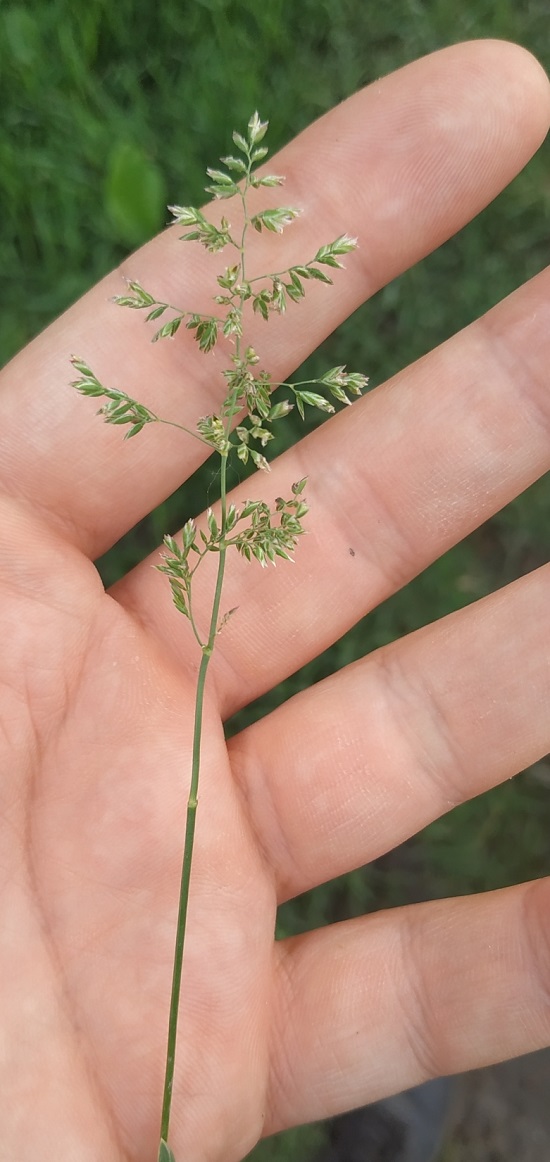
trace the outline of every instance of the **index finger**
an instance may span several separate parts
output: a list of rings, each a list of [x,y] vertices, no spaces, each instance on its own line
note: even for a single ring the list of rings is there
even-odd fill
[[[548,85],[540,67],[525,50],[506,43],[483,41],[449,47],[410,65],[368,87],[314,123],[269,164],[286,175],[285,200],[304,209],[303,217],[277,248],[277,262],[302,261],[305,254],[344,231],[361,237],[363,249],[331,291],[313,285],[304,304],[283,321],[274,317],[268,329],[257,319],[251,321],[250,341],[260,348],[263,365],[281,379],[365,298],[453,234],[492,199],[532,156],[547,130]],[[8,493],[25,498],[90,557],[98,556],[192,473],[204,457],[202,445],[168,429],[150,429],[141,438],[123,444],[118,430],[106,429],[68,384],[72,351],[90,361],[102,383],[125,390],[162,415],[190,427],[219,404],[224,392],[221,356],[202,356],[188,332],[151,348],[138,312],[117,312],[108,298],[121,290],[120,271],[108,276],[7,366],[0,381],[0,418],[3,440],[0,486]],[[189,245],[183,253],[170,229],[127,260],[124,273],[139,280],[159,298],[198,311],[207,309],[221,260]],[[259,270],[265,243],[258,239],[251,260]]]

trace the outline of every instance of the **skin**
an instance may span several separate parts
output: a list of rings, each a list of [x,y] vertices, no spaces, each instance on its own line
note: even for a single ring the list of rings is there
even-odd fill
[[[196,1162],[240,1160],[261,1135],[382,1097],[442,1073],[463,1071],[550,1044],[550,883],[546,879],[493,893],[395,909],[273,944],[276,903],[385,853],[453,806],[509,777],[550,750],[550,573],[547,567],[373,655],[299,696],[225,745],[221,720],[292,672],[549,468],[550,271],[544,272],[464,331],[305,439],[255,482],[255,494],[270,500],[308,473],[309,535],[298,547],[295,565],[265,571],[230,556],[223,608],[240,607],[220,636],[208,681],[202,777],[171,1139],[176,1158]],[[137,312],[116,311],[107,300],[122,287],[117,271],[30,345],[2,373],[0,748],[0,1162],[151,1162],[156,1152],[197,653],[188,624],[173,608],[165,580],[145,562],[106,596],[91,561],[198,466],[202,446],[169,429],[151,429],[125,444],[69,386],[71,351],[87,358],[100,378],[190,427],[221,400],[223,353],[203,357],[187,332],[151,348]],[[530,54],[510,44],[486,41],[452,46],[377,82],[316,122],[268,166],[287,176],[284,200],[305,214],[275,245],[279,267],[345,231],[361,239],[333,291],[310,284],[304,305],[251,330],[265,365],[279,380],[364,299],[459,229],[509,182],[539,146],[549,125],[548,81]],[[181,306],[206,307],[221,259],[174,243],[176,228],[127,261],[123,273]],[[256,237],[249,269],[269,267],[274,240]],[[197,617],[206,617],[208,591],[197,604]]]

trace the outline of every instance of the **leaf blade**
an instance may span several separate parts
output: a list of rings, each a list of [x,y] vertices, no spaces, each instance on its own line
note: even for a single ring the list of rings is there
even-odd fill
[[[162,1138],[159,1145],[158,1162],[176,1162],[175,1156],[165,1141]]]

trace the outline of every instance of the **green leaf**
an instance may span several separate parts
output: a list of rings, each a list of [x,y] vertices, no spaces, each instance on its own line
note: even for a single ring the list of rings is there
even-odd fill
[[[270,300],[269,292],[263,291],[253,298],[253,310],[255,313],[259,311],[263,318],[267,321],[269,317],[269,311],[268,307]]]
[[[256,512],[261,502],[257,501],[246,501],[245,505],[242,510],[241,514],[241,518],[245,518]]]
[[[265,553],[261,545],[256,543],[252,543],[250,547],[253,555],[259,562],[264,568],[266,563],[265,558]]]
[[[290,400],[286,399],[270,407],[268,418],[270,422],[286,416],[292,410],[294,406]]]
[[[266,443],[274,438],[273,434],[268,430],[256,425],[253,425],[250,433],[253,439],[259,440],[262,447],[265,447]]]
[[[229,186],[215,185],[210,185],[205,187],[206,192],[213,195],[217,199],[228,199],[233,197],[238,192],[238,188],[234,183]]]
[[[270,472],[271,470],[269,463],[263,455],[254,449],[250,449],[250,455],[256,467],[261,470],[265,471]]]
[[[248,144],[242,135],[235,131],[232,135],[233,142],[241,151],[248,155],[249,151],[249,147]]]
[[[344,402],[350,402],[344,394],[338,395],[335,389],[339,389],[342,393],[342,388],[347,388],[352,394],[357,396],[361,394],[368,384],[368,378],[360,373],[352,372],[347,372],[345,365],[340,365],[331,369],[325,373],[319,382],[328,386],[334,396]]]
[[[172,337],[175,335],[181,324],[182,320],[182,316],[177,316],[165,323],[153,336],[152,342],[156,342],[163,338]]]
[[[336,255],[346,254],[355,249],[357,245],[357,239],[344,234],[340,236],[332,242],[320,248],[315,257],[314,261],[323,263],[328,262],[329,265],[335,265],[341,267],[342,264],[331,260]]]
[[[228,289],[232,289],[236,282],[240,271],[240,265],[238,264],[228,267],[227,266],[223,274],[218,276],[217,279],[218,284],[223,288]]]
[[[162,316],[162,314],[167,310],[167,304],[162,304],[153,309],[146,317],[147,322],[153,321]]]
[[[226,533],[232,530],[239,519],[239,512],[234,504],[230,504],[227,512],[226,519]]]
[[[140,309],[153,306],[156,301],[152,295],[148,292],[136,281],[128,280],[128,288],[131,294],[115,295],[111,300],[117,305],[124,307],[129,307],[135,309]]]
[[[304,403],[317,408],[328,413],[334,413],[335,410],[332,404],[329,403],[324,396],[313,392],[300,390],[300,391],[296,393]]]
[[[290,207],[277,207],[263,211],[252,217],[251,223],[255,229],[259,232],[264,228],[272,232],[281,233],[286,226],[299,216],[300,211]]]
[[[223,334],[227,337],[233,334],[240,336],[242,336],[242,322],[240,313],[235,310],[230,310],[223,326]]]
[[[247,167],[244,161],[240,159],[230,155],[219,159],[230,169],[244,175],[247,173]]]
[[[285,288],[290,299],[295,302],[299,302],[304,295],[303,289],[298,290],[293,284],[285,284]]]
[[[292,484],[292,492],[294,496],[300,495],[303,491],[308,481],[308,477],[304,477],[299,481]]]
[[[177,610],[185,616],[189,618],[189,610],[185,594],[182,585],[173,579],[169,579],[172,594],[173,602]],[[168,1158],[173,1159],[173,1154],[169,1153]]]
[[[95,377],[89,366],[79,357],[71,356],[70,359],[72,366],[84,376],[88,376],[95,379]]]
[[[158,1156],[158,1162],[176,1162],[175,1157],[173,1153],[165,1141],[161,1140],[160,1142]]]
[[[227,174],[217,169],[207,168],[207,175],[215,182],[224,185],[234,186],[233,179]]]
[[[342,388],[334,384],[329,386],[330,392],[334,398],[338,400],[338,401],[347,405],[351,405],[351,401]]]
[[[189,550],[194,544],[196,528],[194,520],[191,517],[185,524],[182,531],[182,538],[184,549]]]
[[[357,249],[357,238],[348,236],[347,233],[338,237],[334,242],[330,244],[330,248],[333,254],[345,254]]]
[[[326,256],[322,257],[316,256],[315,261],[328,265],[335,268],[342,268],[342,263],[340,263],[336,257],[331,254],[327,254]]]
[[[146,421],[139,421],[132,426],[132,427],[125,435],[124,439],[126,440],[132,437],[141,432],[143,428]]]
[[[222,455],[228,454],[229,443],[224,428],[223,422],[219,416],[214,415],[210,415],[201,418],[197,422],[197,431],[202,438]]]
[[[218,335],[218,325],[216,320],[207,319],[200,322],[196,329],[195,337],[199,344],[199,349],[207,354],[216,344]]]
[[[347,381],[345,365],[338,365],[328,370],[322,377],[320,382],[329,385],[334,384],[338,386],[343,386]]]
[[[311,267],[309,271],[309,276],[312,278],[322,282],[328,284],[332,285],[333,280],[324,272],[313,267]]]
[[[165,534],[163,541],[164,544],[174,555],[179,556],[180,554],[180,550],[178,545],[174,538],[170,534]]]
[[[273,291],[271,295],[271,302],[274,310],[281,314],[285,312],[286,308],[286,290],[284,284],[279,282],[273,284]]]
[[[276,175],[267,175],[261,178],[254,176],[252,177],[250,183],[254,188],[265,187],[273,187],[281,185],[284,183],[284,177]]]
[[[195,225],[202,221],[203,217],[195,207],[185,207],[174,205],[166,207],[175,219],[174,224],[181,224],[186,226]]]
[[[256,110],[249,120],[248,125],[248,137],[251,145],[256,145],[262,140],[266,133],[268,128],[269,122],[262,122],[257,111]]]
[[[364,389],[368,386],[369,378],[361,373],[348,373],[346,387],[355,395],[360,395]]]
[[[119,141],[114,146],[108,160],[104,189],[104,200],[106,212],[118,240],[131,246],[141,243],[147,240],[162,227],[164,217],[165,191],[163,175],[159,168],[141,147],[132,142]]]
[[[265,379],[261,378],[254,381],[254,406],[263,420],[268,418],[271,405],[270,392],[270,376]]]

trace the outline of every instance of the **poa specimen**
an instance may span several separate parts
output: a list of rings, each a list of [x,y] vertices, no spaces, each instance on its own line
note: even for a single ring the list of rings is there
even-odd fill
[[[238,234],[224,215],[217,226],[197,207],[171,206],[174,223],[184,227],[182,241],[199,243],[210,253],[230,252],[231,259],[218,276],[211,315],[161,302],[137,281],[128,281],[126,292],[113,299],[118,306],[145,311],[148,324],[164,319],[153,335],[153,342],[174,337],[182,325],[190,331],[205,356],[221,341],[229,348],[228,365],[221,375],[219,412],[198,418],[194,429],[157,414],[123,390],[104,386],[83,358],[71,357],[78,377],[71,385],[83,395],[103,400],[98,412],[107,423],[129,427],[125,439],[134,437],[150,424],[167,424],[200,441],[219,459],[220,499],[217,513],[208,507],[205,526],[198,529],[193,518],[187,521],[179,537],[166,536],[159,571],[167,576],[176,610],[189,620],[201,657],[196,689],[193,743],[176,933],[158,1162],[176,1162],[168,1143],[174,1073],[181,983],[200,773],[203,705],[206,676],[217,638],[230,614],[222,611],[223,582],[228,550],[265,567],[279,557],[291,561],[308,509],[304,494],[306,478],[292,483],[286,498],[276,497],[271,505],[264,500],[248,500],[240,506],[228,502],[227,475],[230,457],[266,472],[270,470],[264,451],[273,437],[272,427],[295,408],[303,419],[309,406],[332,414],[335,402],[347,404],[366,387],[367,377],[338,365],[316,380],[275,382],[246,336],[251,316],[255,314],[267,322],[274,312],[281,315],[303,299],[308,281],[332,284],[326,268],[341,268],[341,257],[354,249],[357,241],[344,233],[305,261],[251,278],[246,267],[252,232],[280,235],[299,215],[298,209],[282,206],[251,212],[252,191],[283,185],[283,177],[256,170],[268,152],[263,142],[268,126],[255,112],[249,121],[245,135],[232,134],[237,153],[221,159],[224,169],[208,169],[209,184],[205,190],[219,201],[239,200],[243,212]],[[217,557],[217,575],[208,625],[196,622],[193,598],[200,583],[200,565],[211,553]]]

